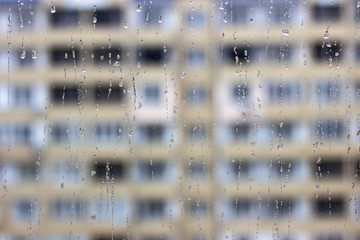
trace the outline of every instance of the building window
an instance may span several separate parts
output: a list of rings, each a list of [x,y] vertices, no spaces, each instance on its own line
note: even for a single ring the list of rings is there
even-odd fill
[[[195,88],[195,87],[191,89],[189,89],[187,90],[186,99],[191,105],[195,105],[194,106],[203,104],[206,100],[206,92],[204,88],[200,87]]]
[[[96,124],[95,131],[95,137],[97,144],[102,144],[102,143],[106,144],[118,142],[120,140],[121,140],[123,134],[122,125],[118,123],[109,123],[103,122],[105,123],[100,123]]]
[[[119,25],[121,23],[123,14],[121,10],[115,6],[114,7],[106,9],[96,9],[93,16],[92,16],[91,20],[92,22],[95,16],[96,18],[96,26],[111,26],[115,27]]]
[[[256,51],[255,47],[249,46],[225,46],[221,51],[220,57],[221,56],[223,56],[223,62],[227,63],[228,64],[249,64],[250,62],[253,58],[253,56]]]
[[[249,137],[251,128],[250,124],[244,123],[238,124],[240,123],[237,123],[231,126],[232,130],[232,135],[234,140],[237,141],[247,141]]]
[[[315,126],[315,137],[321,139],[336,140],[340,139],[343,135],[343,123],[339,120],[318,120]]]
[[[165,49],[161,46],[153,46],[151,47],[142,47],[140,50],[140,48],[136,51],[138,52],[137,57],[137,62],[142,64],[142,65],[146,64],[153,65],[157,65],[161,64],[165,62],[165,58],[169,60],[169,50],[171,49],[166,49],[166,52],[164,51]]]
[[[323,62],[329,62],[329,63],[337,61],[342,59],[342,52],[344,47],[343,44],[335,41],[336,42],[328,43],[318,43],[314,44],[313,51],[314,55],[313,56],[316,61]]]
[[[321,158],[323,159],[317,161],[315,165],[315,176],[318,178],[341,178],[343,173],[343,164],[341,160]]]
[[[143,219],[146,220],[161,218],[165,216],[165,201],[162,199],[146,199],[148,200],[143,199],[145,200],[140,200],[138,203],[138,216]]]
[[[155,104],[155,105],[159,104],[160,100],[160,87],[157,85],[148,85],[144,87],[144,103],[149,104]]]
[[[83,200],[78,200],[80,199],[75,200],[65,199],[58,199],[53,201],[51,206],[52,208],[53,217],[54,221],[66,221],[70,219],[78,220],[84,218],[86,214],[86,202]]]
[[[160,161],[152,161],[151,159],[151,162],[140,162],[138,165],[138,177],[140,180],[149,181],[160,181],[165,179],[167,170],[168,167],[166,162]]]
[[[140,126],[139,129],[138,128],[140,134],[139,139],[142,139],[147,142],[161,142],[164,140],[165,128],[163,125],[142,125],[144,126]]]
[[[53,47],[51,51],[51,60],[53,65],[73,65],[74,63],[78,63],[80,58],[79,55],[79,50],[75,47],[71,47],[71,49],[67,49],[59,47]]]
[[[55,13],[51,14],[50,15],[50,21],[52,26],[57,27],[67,27],[71,26],[72,27],[76,26],[79,22],[80,18],[79,17],[79,11],[74,9],[62,9],[58,8]]]
[[[232,94],[234,102],[241,102],[248,98],[249,92],[248,88],[246,84],[237,84],[233,86],[232,90]]]
[[[332,5],[322,4],[314,4],[312,11],[313,18],[317,21],[321,22],[324,21],[339,21],[341,17],[341,9],[340,5],[331,3],[333,4]]]
[[[36,219],[34,218],[38,217],[38,208],[34,202],[30,200],[26,199],[21,199],[16,201],[15,200],[13,207],[13,217],[15,221],[20,222],[27,222],[25,221]]]
[[[77,86],[67,85],[69,86],[61,85],[53,85],[55,86],[51,87],[51,100],[53,104],[62,104],[60,103],[69,104],[73,104],[78,103],[79,99],[80,101],[79,95],[79,91]]]
[[[208,171],[207,167],[205,163],[194,163],[193,161],[189,167],[189,176],[191,180],[195,180],[198,181],[202,180],[206,180],[207,173]]]
[[[124,57],[122,48],[119,46],[114,46],[116,45],[109,47],[98,47],[94,49],[93,53],[94,63],[97,64],[107,64],[112,66],[116,66],[121,63]]]
[[[117,85],[112,85],[108,86],[104,85],[100,85],[95,88],[94,89],[95,97],[97,102],[102,103],[124,103],[125,99],[125,89],[123,86],[121,87]]]
[[[105,182],[120,181],[125,179],[126,175],[126,168],[125,163],[119,161],[107,162],[99,161],[93,165],[92,175],[93,173],[95,176],[94,180],[95,179],[100,182]]]
[[[345,210],[345,205],[344,200],[338,197],[332,197],[331,199],[327,198],[322,198],[316,199],[314,203],[315,205],[315,212],[316,216],[321,217],[329,217],[333,216],[334,217],[339,216],[344,214]]]

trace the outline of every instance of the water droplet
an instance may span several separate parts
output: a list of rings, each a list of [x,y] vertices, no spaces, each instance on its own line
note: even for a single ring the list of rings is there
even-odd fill
[[[225,15],[223,19],[224,23],[227,23],[228,21]]]
[[[128,27],[126,20],[124,23],[124,28],[127,29]]]
[[[51,8],[50,10],[52,14],[56,12],[56,9],[54,3],[53,5],[52,3]]]
[[[119,85],[119,87],[123,87],[123,82],[120,82]]]
[[[324,37],[322,38],[327,39],[329,38],[329,33],[327,29],[324,34]]]
[[[99,104],[96,104],[96,106],[95,111],[99,111]]]
[[[61,183],[61,189],[64,189],[64,183]]]
[[[66,52],[64,55],[65,60],[66,59],[68,58],[68,54]]]
[[[91,215],[91,220],[94,221],[96,220],[96,215],[94,214]]]
[[[93,18],[93,23],[95,24],[97,21],[97,17],[95,15]]]
[[[186,72],[185,74],[184,70],[181,74],[181,79],[184,79],[185,77]]]
[[[140,12],[142,7],[139,3],[136,8],[136,12]]]
[[[339,56],[340,55],[339,52],[335,52],[335,57]]]
[[[289,30],[287,29],[282,29],[282,33],[284,36],[288,36],[289,34]]]
[[[20,55],[21,60],[22,59],[25,59],[26,54],[27,53],[23,50]]]
[[[159,16],[158,23],[162,23],[162,16]]]
[[[360,0],[357,2],[357,8],[360,8]]]
[[[37,57],[36,50],[33,49],[32,52],[32,59],[36,59]]]
[[[96,171],[94,170],[91,171],[91,176],[94,176],[96,173]]]
[[[137,68],[141,68],[141,63],[139,61],[137,64]]]
[[[113,65],[113,66],[118,67],[120,66],[120,62],[119,61],[115,61]]]
[[[249,24],[252,24],[254,20],[252,19],[250,19],[249,22]]]
[[[317,164],[321,163],[321,157],[319,155],[317,158]]]

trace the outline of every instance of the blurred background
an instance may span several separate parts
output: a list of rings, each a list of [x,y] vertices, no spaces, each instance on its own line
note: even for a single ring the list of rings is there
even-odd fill
[[[134,239],[138,240],[173,239],[228,239],[243,240],[262,239],[359,240],[359,178],[360,43],[358,38],[360,2],[350,0],[75,0],[0,0],[0,239],[16,240],[29,239]]]

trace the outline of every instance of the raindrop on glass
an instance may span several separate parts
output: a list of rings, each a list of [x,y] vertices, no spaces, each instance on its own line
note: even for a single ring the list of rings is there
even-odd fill
[[[249,20],[249,24],[251,24],[255,21],[252,19],[251,19]]]
[[[324,32],[324,37],[322,38],[327,39],[329,38],[329,34],[327,29],[325,33]]]
[[[124,28],[127,29],[128,27],[126,20],[124,23]]]
[[[137,64],[137,68],[141,68],[141,63],[139,61]]]
[[[32,52],[32,59],[36,59],[37,57],[36,50],[33,49]]]
[[[185,74],[187,73],[183,72],[181,74],[181,79],[184,79],[185,78]]]
[[[162,16],[159,16],[158,23],[162,23]]]
[[[141,6],[139,3],[136,8],[136,12],[140,12],[142,7]]]
[[[113,66],[118,67],[120,66],[120,62],[119,61],[115,61],[113,65]]]
[[[93,23],[95,24],[97,21],[97,17],[95,15],[93,18]]]
[[[20,55],[21,60],[22,59],[25,59],[26,54],[27,53],[23,50]]]
[[[52,3],[51,8],[50,10],[52,14],[56,12],[56,9],[54,3],[53,5]]]
[[[282,33],[284,36],[288,36],[289,34],[289,30],[287,29],[282,29]]]

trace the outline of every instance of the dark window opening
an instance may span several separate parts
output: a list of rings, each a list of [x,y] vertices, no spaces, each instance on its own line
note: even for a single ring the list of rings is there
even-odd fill
[[[51,88],[51,100],[53,104],[58,104],[62,103],[66,104],[73,103],[77,103],[80,99],[79,100],[79,95],[78,88],[75,86],[66,86],[56,85]]]
[[[230,46],[226,46],[228,47],[224,47],[223,52],[221,55],[223,55],[224,61],[225,62],[229,64],[238,64],[240,63],[245,64],[250,62],[250,57],[251,59],[254,49],[254,48],[250,46],[245,47],[243,46],[236,46],[234,47]]]
[[[112,85],[114,86],[98,86],[95,90],[96,101],[101,103],[102,102],[111,102],[115,103],[124,102],[125,100],[125,92],[124,87],[117,86]]]
[[[317,21],[339,21],[341,16],[341,9],[339,5],[319,5],[315,4],[313,8],[313,18]]]
[[[137,61],[138,62],[145,64],[160,64],[164,62],[166,57],[166,54],[168,54],[169,50],[165,53],[163,47],[155,46],[153,47],[149,47],[141,49],[138,50]]]
[[[96,25],[101,25],[101,26],[105,25],[110,26],[115,26],[120,24],[122,15],[122,11],[120,9],[116,8],[111,8],[113,9],[97,9],[93,16],[92,17],[96,16]]]
[[[165,213],[165,204],[164,200],[160,199],[153,199],[149,200],[143,200],[139,201],[138,206],[138,216],[144,219],[150,219],[163,217]]]
[[[165,127],[161,125],[149,125],[145,126],[142,126],[138,129],[142,132],[142,136],[146,141],[153,142],[162,141],[165,131]]]
[[[342,51],[343,45],[339,43],[335,42],[333,43],[328,43],[324,44],[320,43],[314,45],[314,56],[315,60],[319,61],[330,60],[328,59],[337,60],[341,60],[342,56]]]
[[[247,216],[249,214],[250,210],[251,204],[249,199],[233,199],[231,207],[232,205],[233,212],[235,216]]]
[[[79,52],[77,48],[67,49],[57,48],[53,48],[51,52],[51,57],[52,55],[51,61],[52,59],[52,64],[56,65],[65,64],[72,64],[75,62],[73,61],[78,62],[79,58]]]
[[[338,178],[342,176],[343,170],[343,164],[340,160],[324,159],[320,159],[322,160],[315,164],[315,175],[318,177],[323,178],[327,177],[332,178]]]
[[[293,128],[293,124],[289,122],[280,122],[282,123],[277,123],[272,125],[271,127],[271,131],[274,135],[274,137],[281,139],[290,139],[292,134]]]
[[[236,124],[232,126],[232,131],[233,137],[235,141],[243,140],[247,140],[248,137],[250,132],[250,125],[248,124]]]
[[[78,24],[79,20],[79,13],[77,10],[69,9],[56,9],[56,12],[51,14],[50,15],[50,21],[52,25],[52,26],[59,27],[75,26]]]
[[[103,47],[94,49],[93,56],[94,54],[94,62],[97,64],[103,64],[116,65],[118,64],[116,63],[121,61],[122,53],[122,49],[119,47],[112,46],[110,49],[108,48]]]
[[[315,214],[320,217],[333,216],[338,216],[343,214],[345,209],[345,205],[343,199],[339,198],[331,198],[331,200],[327,199],[329,198],[326,198],[322,199],[317,199],[315,202]]]
[[[232,161],[230,164],[230,170],[232,175],[234,179],[244,179],[248,177],[249,173],[250,163],[246,161],[240,161],[242,162],[236,161]]]
[[[124,179],[125,178],[126,168],[124,163],[120,162],[100,162],[96,164],[95,164],[93,169],[94,169],[96,176],[98,181],[120,181]]]

